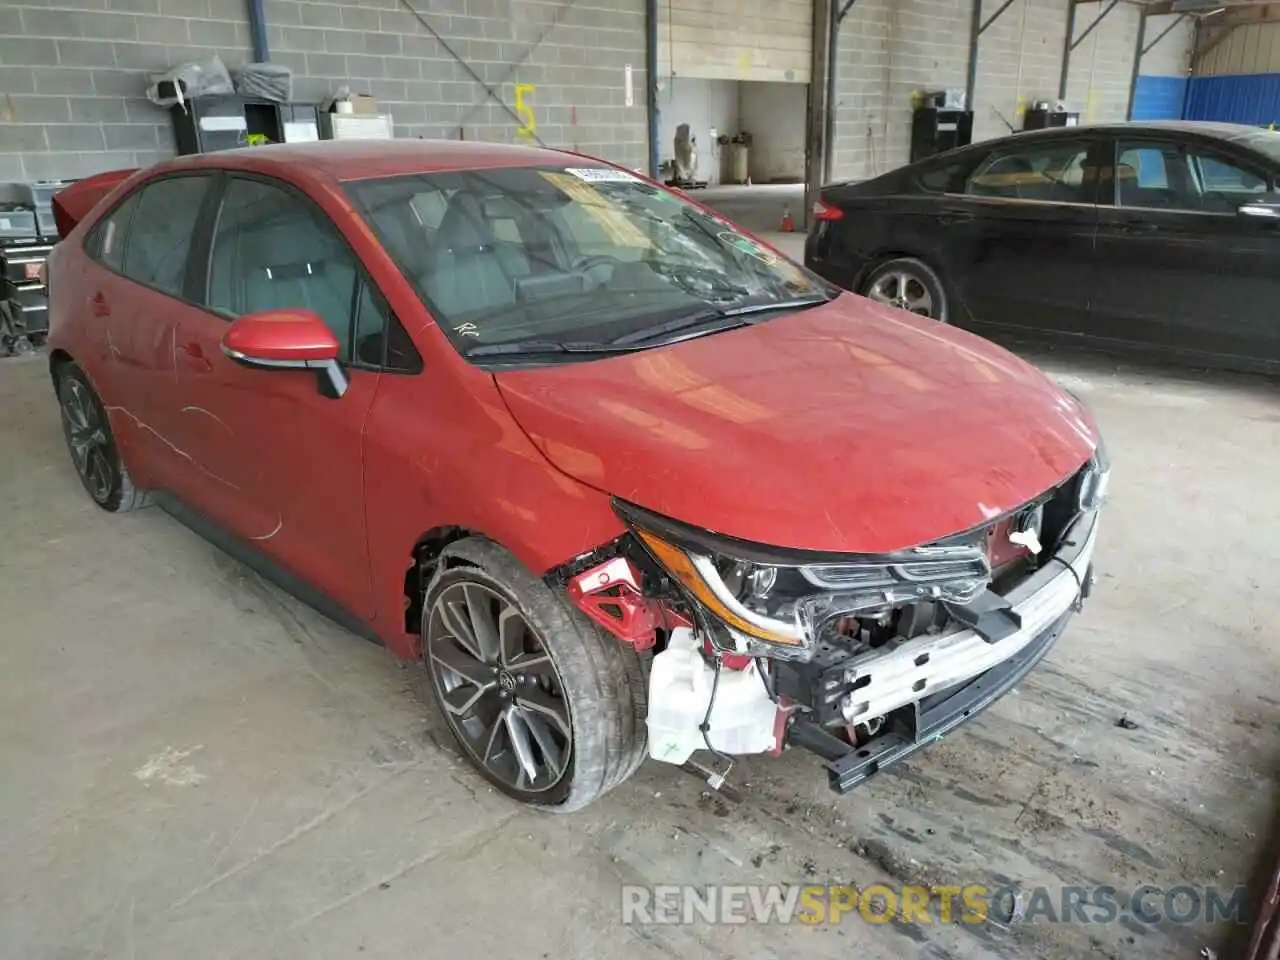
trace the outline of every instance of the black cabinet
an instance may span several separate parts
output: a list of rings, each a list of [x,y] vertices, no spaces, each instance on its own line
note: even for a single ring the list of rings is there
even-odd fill
[[[913,111],[910,151],[910,161],[914,162],[941,152],[970,144],[972,140],[973,111],[940,109],[935,107],[923,107]]]
[[[268,100],[235,96],[200,97],[170,108],[179,154],[211,152],[247,146],[265,141],[275,143],[318,139],[318,107],[313,103],[281,103]]]

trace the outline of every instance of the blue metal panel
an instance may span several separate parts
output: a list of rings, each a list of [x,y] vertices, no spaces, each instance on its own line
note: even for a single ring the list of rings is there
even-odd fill
[[[1187,86],[1187,78],[1178,76],[1156,76],[1140,75],[1135,86],[1132,119],[1136,121],[1145,120],[1166,120],[1182,118]]]
[[[1250,75],[1219,75],[1193,78],[1189,81],[1184,119],[1245,123],[1262,126],[1280,122],[1280,74],[1254,74]]]

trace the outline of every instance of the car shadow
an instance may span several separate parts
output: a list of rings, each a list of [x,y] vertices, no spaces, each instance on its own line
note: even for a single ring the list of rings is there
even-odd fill
[[[1254,398],[1275,400],[1280,392],[1280,376],[1209,368],[1188,363],[1105,351],[1080,345],[1053,343],[1011,334],[994,335],[984,332],[986,337],[1051,373],[1078,377],[1091,382],[1107,381],[1130,388],[1148,386],[1166,389],[1182,387],[1209,388],[1215,392],[1226,392]],[[1280,410],[1273,417],[1280,423]]]

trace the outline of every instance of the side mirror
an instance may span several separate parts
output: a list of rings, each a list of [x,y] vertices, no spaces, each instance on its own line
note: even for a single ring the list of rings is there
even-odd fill
[[[234,320],[222,339],[222,349],[225,355],[243,366],[268,370],[316,370],[321,393],[335,400],[344,395],[349,385],[346,375],[339,361],[340,346],[334,334],[316,313],[304,309],[263,310]]]
[[[1280,202],[1274,201],[1249,201],[1240,206],[1237,211],[1240,215],[1265,219],[1280,220]]]

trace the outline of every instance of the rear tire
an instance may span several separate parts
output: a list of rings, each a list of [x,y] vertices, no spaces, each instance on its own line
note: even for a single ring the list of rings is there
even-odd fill
[[[876,266],[859,286],[858,292],[872,300],[912,312],[943,323],[949,323],[949,299],[945,285],[940,276],[928,265],[919,259],[906,257],[888,260]]]
[[[105,409],[81,367],[70,360],[56,369],[57,390],[64,433],[73,464],[86,491],[97,505],[108,512],[126,512],[141,508],[149,503],[148,494],[134,485],[118,449]]]
[[[433,699],[462,752],[483,777],[511,798],[549,812],[567,813],[581,809],[626,780],[646,757],[646,671],[636,650],[601,630],[571,605],[565,597],[528,572],[518,560],[492,542],[471,537],[447,547],[425,594],[421,631],[426,672]]]

